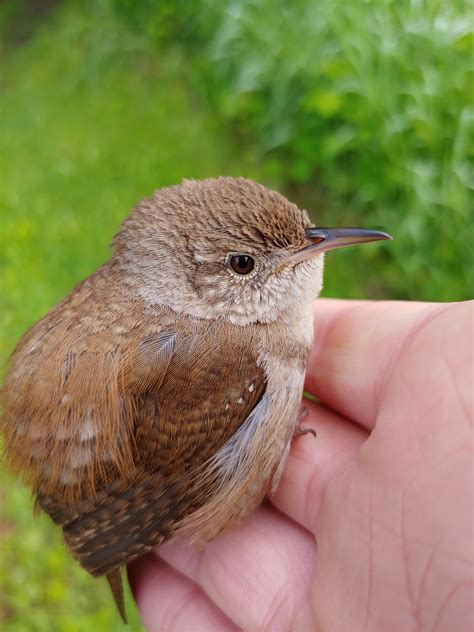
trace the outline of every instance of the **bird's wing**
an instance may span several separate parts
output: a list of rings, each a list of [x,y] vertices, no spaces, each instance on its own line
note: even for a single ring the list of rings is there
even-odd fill
[[[140,341],[129,362],[129,371],[125,377],[126,390],[135,402],[136,413],[134,417],[135,437],[139,464],[147,471],[163,470],[167,468],[189,470],[206,461],[231,437],[249,415],[261,398],[265,387],[265,375],[249,336],[237,327],[213,323],[199,323],[192,328],[185,327],[179,322],[175,322],[172,331],[164,331]],[[156,358],[159,368],[154,366]]]
[[[206,466],[258,406],[265,392],[265,373],[257,358],[257,344],[243,328],[207,322],[195,322],[162,313],[145,319],[131,306],[126,318],[101,322],[98,314],[90,314],[95,329],[82,331],[77,324],[53,313],[28,333],[15,352],[6,385],[6,415],[4,423],[8,456],[18,470],[28,475],[40,504],[64,530],[67,543],[86,568],[97,575],[103,573],[170,535],[180,520],[205,502],[218,474],[203,475]]]
[[[132,315],[131,324],[121,324],[118,317],[102,324],[94,314],[83,316],[79,319],[58,309],[53,311],[23,337],[12,356],[10,368],[2,392],[4,412],[2,423],[6,444],[6,454],[11,464],[31,485],[35,493],[47,498],[57,497],[60,507],[72,506],[79,500],[93,497],[99,484],[128,474],[134,468],[134,436],[133,401],[122,396],[124,363],[127,357],[127,350],[142,333],[139,319]]]

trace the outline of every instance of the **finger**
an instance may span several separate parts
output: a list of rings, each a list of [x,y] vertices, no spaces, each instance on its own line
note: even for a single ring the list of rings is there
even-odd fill
[[[210,600],[196,584],[173,569],[153,555],[147,555],[130,564],[128,572],[131,587],[146,628],[151,632],[159,632],[183,630],[201,630],[221,632],[234,632],[238,629]]]
[[[334,410],[369,429],[374,426],[378,410],[393,369],[404,349],[423,326],[441,310],[446,309],[446,305],[410,302],[366,302],[323,299],[315,302],[315,343],[307,363],[307,374],[305,388]]]
[[[288,460],[277,490],[270,500],[281,511],[295,521],[314,533],[319,512],[327,484],[347,467],[357,456],[362,445],[368,436],[367,431],[330,410],[320,404],[304,400],[308,413],[303,424],[315,430],[316,438],[309,435],[300,437],[293,442]]]
[[[243,630],[257,630],[314,629],[308,598],[310,585],[314,569],[316,549],[314,538],[306,531],[268,505],[263,505],[238,528],[219,537],[200,550],[190,546],[180,546],[177,542],[157,548],[156,553],[176,569],[198,584],[221,610]]]

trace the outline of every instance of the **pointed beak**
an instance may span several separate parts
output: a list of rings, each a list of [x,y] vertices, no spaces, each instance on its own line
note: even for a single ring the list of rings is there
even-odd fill
[[[334,249],[369,242],[380,240],[392,240],[391,236],[385,232],[366,229],[352,228],[309,228],[304,230],[310,245],[303,248],[291,257],[291,262],[294,264],[299,263],[316,254],[319,254]]]

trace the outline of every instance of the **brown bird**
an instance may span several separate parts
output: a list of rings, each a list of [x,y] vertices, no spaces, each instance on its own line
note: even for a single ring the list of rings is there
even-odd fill
[[[159,191],[136,207],[113,241],[113,256],[25,334],[14,351],[2,392],[5,448],[10,464],[30,484],[40,507],[62,528],[67,546],[82,566],[94,576],[107,575],[121,615],[125,619],[120,568],[162,542],[180,536],[202,544],[240,521],[277,485],[293,435],[305,433],[297,425],[306,361],[312,342],[312,302],[322,288],[323,252],[346,245],[390,238],[386,233],[356,229],[313,228],[307,214],[277,193],[242,177],[185,182]]]

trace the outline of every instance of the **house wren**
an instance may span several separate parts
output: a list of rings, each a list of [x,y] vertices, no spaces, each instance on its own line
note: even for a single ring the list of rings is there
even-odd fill
[[[245,517],[277,483],[294,433],[302,394],[306,359],[312,343],[313,323],[312,302],[322,288],[323,252],[342,246],[389,238],[384,232],[359,229],[314,228],[306,213],[277,193],[242,177],[191,181],[159,191],[136,207],[113,241],[113,256],[25,334],[13,353],[2,393],[4,411],[2,426],[9,463],[31,485],[39,506],[63,529],[65,542],[76,559],[94,576],[107,575],[122,617],[124,613],[120,568],[165,540],[180,536],[204,543]]]

